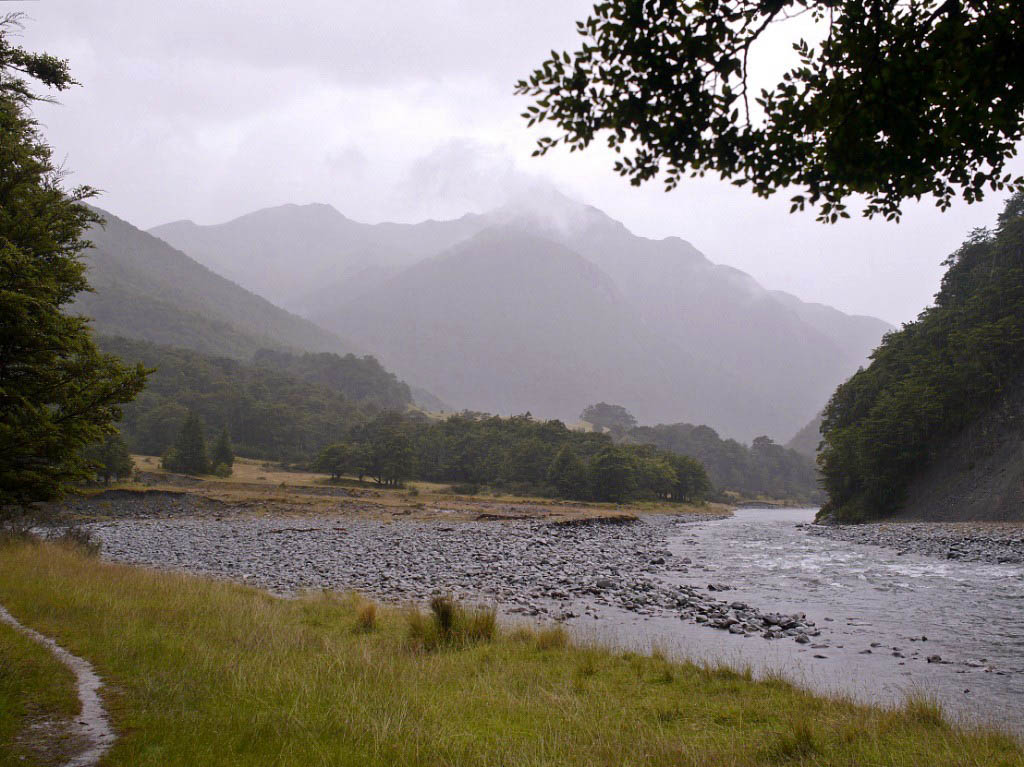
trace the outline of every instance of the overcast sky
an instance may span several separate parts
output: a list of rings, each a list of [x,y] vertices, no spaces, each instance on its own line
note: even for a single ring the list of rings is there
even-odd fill
[[[651,237],[682,236],[714,260],[744,269],[768,287],[897,323],[910,320],[932,299],[942,272],[940,263],[974,227],[991,225],[1002,206],[1001,197],[941,213],[929,202],[908,206],[902,224],[857,220],[833,226],[820,225],[808,214],[789,215],[784,193],[767,202],[718,180],[691,181],[667,195],[656,182],[637,190],[611,171],[611,159],[602,148],[530,158],[535,138],[518,115],[527,103],[512,95],[513,85],[553,48],[575,47],[574,21],[585,16],[592,3],[581,0],[343,0],[306,0],[296,3],[105,0],[5,2],[2,10],[25,10],[29,16],[22,43],[67,58],[82,86],[62,95],[60,105],[36,107],[49,139],[75,181],[103,189],[99,205],[143,228],[182,218],[213,224],[261,207],[285,203],[327,202],[352,218],[368,222],[450,217],[491,207],[543,180],[623,221],[634,232]],[[783,28],[764,55],[764,72],[788,56]]]

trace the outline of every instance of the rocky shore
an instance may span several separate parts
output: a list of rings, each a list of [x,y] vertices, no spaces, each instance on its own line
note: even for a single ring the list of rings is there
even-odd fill
[[[525,520],[444,524],[409,520],[383,521],[348,517],[297,517],[131,519],[102,522],[90,526],[102,546],[103,556],[114,561],[193,572],[246,582],[286,595],[310,589],[354,589],[382,600],[396,602],[422,601],[437,593],[448,593],[464,600],[496,604],[503,612],[559,620],[600,619],[604,608],[619,608],[642,616],[669,615],[735,634],[808,643],[820,632],[804,615],[777,615],[722,596],[731,589],[725,583],[700,586],[672,584],[673,574],[698,574],[706,566],[670,552],[665,541],[690,522],[711,519],[693,515],[677,517],[653,516],[615,524],[600,520],[559,523]]]
[[[802,527],[809,534],[854,543],[881,546],[896,550],[897,554],[918,554],[946,559],[1001,564],[1024,564],[1024,525],[1003,523],[902,523],[874,523],[855,525],[807,525]]]

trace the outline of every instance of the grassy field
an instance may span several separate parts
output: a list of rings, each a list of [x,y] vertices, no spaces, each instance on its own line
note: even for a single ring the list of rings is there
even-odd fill
[[[897,710],[863,707],[804,693],[779,680],[756,682],[742,674],[597,648],[571,646],[559,629],[496,630],[488,613],[465,614],[445,608],[447,632],[432,614],[385,609],[352,597],[322,594],[287,601],[241,586],[102,563],[58,544],[10,543],[0,547],[0,601],[22,622],[57,639],[74,653],[90,660],[107,682],[105,696],[120,738],[103,763],[109,767],[384,765],[615,765],[964,765],[1024,765],[1021,748],[1008,737],[979,730],[962,730],[945,723],[935,707],[919,701]],[[5,631],[0,634],[1,666],[29,669],[28,673],[0,676],[0,750],[10,749],[27,712],[67,712],[66,679],[32,648]]]
[[[297,514],[354,513],[382,518],[402,517],[420,519],[442,519],[449,521],[510,518],[534,518],[552,521],[599,517],[620,517],[644,513],[684,514],[691,513],[728,515],[730,507],[722,504],[708,503],[695,505],[647,502],[624,504],[583,502],[523,496],[486,494],[473,496],[453,494],[449,485],[424,482],[410,482],[403,488],[387,488],[349,478],[331,484],[327,475],[310,472],[285,471],[274,465],[249,459],[236,459],[232,476],[224,478],[210,476],[190,477],[162,471],[157,457],[136,455],[134,459],[138,479],[134,482],[116,484],[113,488],[125,490],[166,490],[197,495],[231,505],[237,510],[251,509],[258,513]],[[97,495],[110,488],[92,488],[87,494]]]
[[[75,714],[78,707],[72,672],[54,658],[48,649],[27,638],[6,623],[0,623],[0,767],[11,767],[17,765],[54,763],[62,752],[62,744],[54,729],[45,727],[45,723],[65,719]]]

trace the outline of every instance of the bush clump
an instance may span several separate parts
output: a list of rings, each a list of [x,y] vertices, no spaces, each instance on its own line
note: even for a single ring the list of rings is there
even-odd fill
[[[417,608],[410,611],[408,621],[410,642],[416,647],[426,650],[434,650],[445,647],[464,647],[493,640],[497,633],[496,611],[493,607],[477,606],[462,606],[449,596],[435,596],[430,603],[430,611],[427,616]]]

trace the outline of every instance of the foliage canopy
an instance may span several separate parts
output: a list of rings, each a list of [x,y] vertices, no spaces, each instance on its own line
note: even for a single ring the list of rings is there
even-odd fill
[[[860,521],[892,514],[901,508],[909,481],[928,464],[949,439],[983,413],[1020,374],[1024,365],[1024,192],[1010,199],[994,231],[976,230],[945,263],[948,267],[935,302],[913,322],[886,336],[868,366],[838,388],[827,407],[822,426],[824,444],[818,459],[829,498],[821,514],[842,521]]]
[[[70,483],[93,477],[94,472],[83,452],[86,447],[116,432],[112,423],[121,417],[120,405],[131,400],[144,387],[146,372],[140,365],[132,370],[96,350],[86,318],[69,315],[66,309],[76,295],[88,289],[80,254],[89,245],[82,237],[87,226],[98,219],[81,201],[94,193],[86,186],[68,192],[61,187],[61,173],[27,108],[35,98],[21,73],[59,90],[73,85],[65,63],[46,54],[33,54],[10,44],[8,36],[18,17],[9,15],[0,20],[0,509],[58,497]]]
[[[515,90],[534,99],[523,116],[531,124],[549,121],[561,133],[540,138],[535,155],[564,144],[574,151],[587,148],[601,133],[619,156],[614,168],[636,186],[663,173],[667,189],[676,187],[684,176],[713,172],[766,198],[782,187],[796,187],[792,209],[817,208],[818,219],[830,222],[849,215],[844,201],[853,195],[866,195],[864,215],[899,219],[902,201],[933,195],[944,210],[958,194],[973,203],[990,190],[1024,188],[1024,180],[1004,170],[1024,129],[1024,72],[1019,63],[1024,46],[1024,4],[1014,0],[615,0],[597,3],[587,19],[576,24],[583,43],[574,53],[556,51]],[[750,83],[759,45],[770,28],[808,14],[825,33],[816,46],[801,39],[792,46],[799,59],[775,85],[754,93]]]

